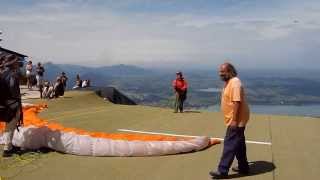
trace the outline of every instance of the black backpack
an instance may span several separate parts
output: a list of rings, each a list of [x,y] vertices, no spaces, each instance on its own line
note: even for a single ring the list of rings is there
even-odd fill
[[[7,122],[11,121],[13,116],[14,116],[14,112],[7,103],[8,98],[9,100],[10,95],[10,91],[8,83],[7,84],[6,79],[9,75],[9,71],[4,71],[6,72],[0,73],[0,122]]]

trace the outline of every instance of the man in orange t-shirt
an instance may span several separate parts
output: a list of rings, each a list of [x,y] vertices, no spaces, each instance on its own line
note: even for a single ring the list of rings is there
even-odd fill
[[[180,73],[180,71],[176,73],[176,78],[177,79],[173,80],[172,84],[175,94],[176,97],[175,102],[175,107],[174,112],[177,113],[178,111],[178,109],[181,113],[183,112],[184,102],[186,99],[187,90],[188,86],[187,82],[184,78],[181,71]]]
[[[238,166],[231,169],[242,174],[249,174],[249,169],[246,152],[245,136],[244,133],[246,125],[249,119],[249,107],[246,100],[243,87],[241,81],[237,76],[237,72],[233,65],[229,63],[225,63],[220,66],[219,73],[220,77],[225,83],[221,96],[221,109],[224,115],[224,121],[227,127],[226,136],[225,134],[223,153],[217,171],[211,171],[209,174],[214,178],[218,179],[227,177],[230,168],[235,156],[238,161]]]

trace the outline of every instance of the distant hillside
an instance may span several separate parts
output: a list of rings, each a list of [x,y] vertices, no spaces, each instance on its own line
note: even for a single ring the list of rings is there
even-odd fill
[[[77,65],[61,64],[46,63],[44,66],[46,70],[45,75],[45,79],[52,81],[54,81],[57,76],[61,74],[61,72],[65,72],[69,79],[68,82],[68,88],[71,88],[74,84],[77,74],[80,74],[81,79],[90,79],[92,83],[96,86],[104,86],[112,84],[112,79],[129,76],[145,76],[153,72],[151,70],[147,70],[139,67],[128,65],[123,65],[123,64],[111,66],[97,67],[88,67]]]
[[[142,104],[156,106],[172,106],[174,98],[171,82],[175,77],[175,71],[163,70],[153,70],[141,68],[136,66],[124,65],[120,65],[100,67],[87,67],[76,65],[65,65],[59,64],[48,63],[44,64],[46,69],[45,78],[53,81],[63,70],[69,78],[68,83],[68,88],[74,87],[76,74],[80,73],[81,79],[90,79],[93,86],[102,87],[114,87],[138,104]],[[265,70],[260,72],[256,71],[239,71],[240,76],[246,89],[246,93],[250,104],[270,105],[285,104],[297,105],[310,104],[320,104],[320,81],[318,77],[314,76],[315,72],[310,72],[310,76],[303,75],[299,76],[296,72],[288,72],[280,71],[271,70],[269,71]],[[220,102],[220,95],[219,90],[224,83],[219,79],[217,71],[211,70],[187,70],[184,74],[189,84],[188,97],[186,103],[186,107],[204,107],[213,105]],[[217,91],[211,93],[210,89],[216,89]]]

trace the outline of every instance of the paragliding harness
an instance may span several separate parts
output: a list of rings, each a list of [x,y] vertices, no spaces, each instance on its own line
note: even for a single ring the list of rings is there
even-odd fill
[[[9,96],[9,90],[8,86],[5,81],[5,77],[8,73],[5,72],[0,74],[0,87],[1,91],[0,98],[0,121],[7,122],[11,121],[10,120],[9,116],[10,117],[12,113],[9,108],[6,102]]]
[[[21,103],[21,99],[19,98],[15,98],[11,97],[11,95],[9,85],[6,79],[10,78],[10,72],[8,71],[4,71],[6,72],[0,73],[0,87],[1,91],[0,96],[0,122],[5,122],[7,123],[11,121],[16,115],[19,110],[20,112],[19,122],[17,123],[17,127],[23,124],[23,116]]]

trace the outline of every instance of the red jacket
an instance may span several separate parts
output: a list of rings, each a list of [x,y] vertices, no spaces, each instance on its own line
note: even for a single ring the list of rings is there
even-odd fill
[[[175,79],[177,80],[173,80],[172,85],[174,89],[182,91],[186,91],[188,87],[188,84],[186,80],[182,79]]]

